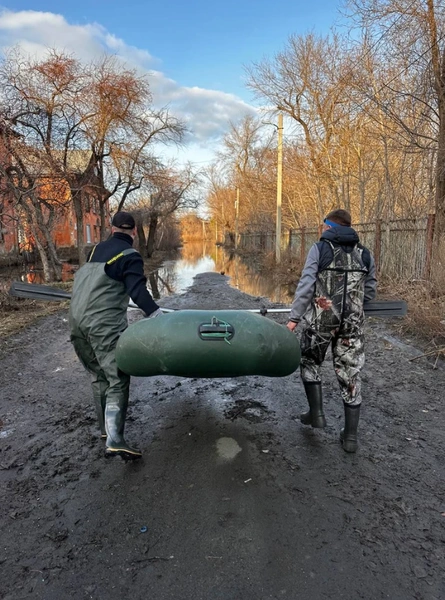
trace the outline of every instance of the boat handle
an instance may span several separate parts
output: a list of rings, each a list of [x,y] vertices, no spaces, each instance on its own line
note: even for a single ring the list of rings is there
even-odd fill
[[[232,339],[235,333],[235,329],[231,324],[224,321],[221,321],[213,317],[211,323],[201,323],[198,328],[198,333],[200,338],[204,340],[215,341],[228,341]]]

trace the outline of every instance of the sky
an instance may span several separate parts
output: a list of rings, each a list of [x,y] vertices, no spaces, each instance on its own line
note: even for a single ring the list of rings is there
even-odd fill
[[[198,164],[210,162],[230,124],[258,110],[258,103],[245,85],[245,67],[266,58],[271,58],[284,47],[291,34],[304,34],[312,31],[324,35],[339,21],[340,0],[215,0],[130,0],[116,2],[109,0],[42,0],[38,1],[0,0],[0,49],[4,50],[18,44],[31,54],[42,55],[47,47],[65,50],[86,61],[105,52],[120,56],[132,66],[148,72],[156,106],[170,105],[172,112],[186,120],[190,133],[186,147],[178,151],[170,150],[182,162],[189,160]]]

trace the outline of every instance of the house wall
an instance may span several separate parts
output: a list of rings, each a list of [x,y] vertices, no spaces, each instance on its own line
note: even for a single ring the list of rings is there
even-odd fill
[[[66,212],[60,215],[54,229],[54,240],[57,248],[77,247],[77,226],[74,211],[71,206]],[[84,212],[84,239],[87,244],[95,244],[100,242],[100,215],[95,205],[92,205],[89,211]],[[108,205],[106,212],[108,216]]]
[[[70,199],[69,187],[65,184],[44,181],[40,192],[44,198],[57,200],[61,205],[53,229],[53,238],[56,248],[77,248],[77,227],[75,215]],[[32,238],[26,230],[26,224],[17,219],[17,215],[14,209],[14,204],[10,199],[10,195],[5,194],[1,195],[0,187],[0,202],[3,202],[3,224],[0,236],[0,254],[9,254],[32,250],[33,242]],[[97,244],[100,240],[100,215],[98,203],[91,192],[86,189],[84,201],[85,206],[84,219],[84,238],[87,244]],[[106,214],[107,222],[110,222],[108,202],[106,208]]]
[[[3,198],[0,191],[0,210],[2,214],[0,218],[0,255],[12,254],[16,254],[19,250],[17,221],[15,219],[13,204],[8,198]]]

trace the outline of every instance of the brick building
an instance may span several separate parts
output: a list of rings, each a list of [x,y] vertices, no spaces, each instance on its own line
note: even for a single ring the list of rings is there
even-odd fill
[[[28,230],[26,220],[15,203],[13,194],[8,188],[0,175],[0,255],[16,255],[34,251],[33,237]],[[39,194],[50,202],[57,202],[57,212],[56,221],[52,230],[53,240],[57,249],[77,248],[77,226],[73,206],[70,200],[70,191],[67,182],[53,179],[46,177],[40,177],[39,183],[40,187]],[[85,186],[82,192],[84,239],[87,244],[93,244],[100,241],[100,206],[94,188]],[[7,167],[12,165],[12,161],[6,150],[3,138],[4,130],[0,136],[0,162]],[[110,222],[108,202],[105,208],[106,222]],[[80,153],[76,154],[75,161],[79,162]]]

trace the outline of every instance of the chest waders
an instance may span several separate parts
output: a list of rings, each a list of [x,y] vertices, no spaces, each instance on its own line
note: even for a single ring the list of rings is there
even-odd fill
[[[312,329],[322,334],[334,330],[342,335],[353,333],[363,326],[364,318],[364,312],[363,308],[365,281],[368,271],[362,259],[363,248],[357,246],[350,252],[346,252],[339,246],[335,246],[330,242],[325,240],[323,244],[330,244],[333,256],[331,263],[324,269],[318,273],[314,295],[309,313],[305,318]],[[326,299],[326,304],[319,299]]]
[[[106,266],[137,250],[127,249],[105,263],[99,262],[89,262],[82,266],[75,276],[69,315],[69,319],[71,334],[70,338],[79,359],[90,374],[94,401],[101,431],[101,437],[106,438],[106,456],[120,455],[124,458],[140,458],[140,451],[127,445],[124,438],[125,419],[128,406],[130,377],[118,369],[115,358],[115,350],[119,337],[128,325],[127,312],[129,297],[125,289],[124,283],[110,278],[105,272]],[[90,257],[90,261],[94,253],[94,248]]]
[[[324,269],[318,273],[313,300],[310,307],[303,320],[305,325],[301,338],[301,374],[309,405],[309,411],[300,415],[301,423],[317,428],[322,428],[327,425],[323,410],[321,379],[320,369],[330,344],[332,347],[334,369],[339,383],[345,410],[345,427],[341,434],[344,451],[355,452],[357,447],[357,431],[361,400],[361,390],[360,373],[364,363],[363,331],[364,313],[363,309],[365,282],[368,270],[363,261],[363,248],[357,246],[349,253],[325,240],[331,247],[333,257],[331,263]]]

